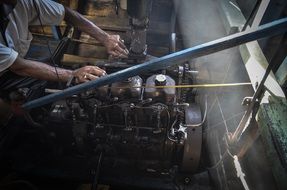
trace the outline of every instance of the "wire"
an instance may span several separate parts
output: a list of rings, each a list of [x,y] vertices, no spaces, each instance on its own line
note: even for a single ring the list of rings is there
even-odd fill
[[[219,165],[221,163],[222,163],[226,156],[229,156],[234,159],[234,157],[230,152],[228,148],[224,153],[220,159],[220,160],[217,161],[213,166],[205,168],[208,170],[216,169]]]
[[[173,129],[178,120],[178,114],[177,116],[176,114],[175,119],[167,133],[167,137],[170,141],[175,142],[179,142],[175,139],[172,139],[170,136],[169,132]]]
[[[59,86],[61,86],[60,79],[58,72],[56,62],[55,64],[54,59],[51,58],[53,54],[48,40],[44,40],[46,41],[46,45],[47,45],[50,56],[50,60],[52,63],[55,69],[55,71],[58,81]],[[33,4],[37,13],[38,20],[39,20],[42,31],[45,36],[46,36],[46,35],[43,25],[40,15],[40,11],[36,5],[36,4],[35,0],[33,0]]]

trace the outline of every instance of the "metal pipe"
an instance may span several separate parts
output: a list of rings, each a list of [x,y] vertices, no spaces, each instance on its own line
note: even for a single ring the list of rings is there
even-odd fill
[[[66,89],[61,92],[53,94],[48,95],[26,103],[23,106],[24,109],[29,109],[41,106],[82,92],[92,88],[95,88],[116,82],[121,81],[130,77],[138,75],[147,72],[163,69],[181,63],[190,59],[199,57],[213,53],[223,50],[265,37],[272,36],[282,33],[287,32],[287,18],[283,18],[261,26],[255,29],[252,29],[225,37],[209,42],[190,48],[149,61],[108,75],[93,81],[88,82]]]

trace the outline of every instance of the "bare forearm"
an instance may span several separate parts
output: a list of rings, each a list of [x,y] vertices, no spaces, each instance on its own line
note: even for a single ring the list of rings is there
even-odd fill
[[[108,40],[109,36],[108,34],[98,27],[93,23],[84,17],[84,16],[69,8],[65,7],[65,16],[64,20],[68,23],[72,25],[82,31],[88,34],[99,41],[100,42],[104,44]]]
[[[62,69],[60,68],[55,69],[55,67],[53,67],[44,63],[28,60],[18,57],[11,67],[9,69],[13,72],[17,74],[22,76],[26,76],[39,79],[41,80],[54,81],[58,81],[67,82],[73,75],[71,70]]]

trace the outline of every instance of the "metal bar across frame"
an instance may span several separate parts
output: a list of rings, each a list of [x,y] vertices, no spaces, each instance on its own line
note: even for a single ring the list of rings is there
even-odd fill
[[[58,93],[48,95],[34,100],[26,103],[23,106],[24,109],[29,109],[41,106],[49,103],[54,102],[59,100],[85,91],[89,89],[96,88],[126,79],[130,77],[138,75],[143,73],[163,69],[175,65],[179,64],[190,59],[199,57],[214,53],[223,50],[265,37],[277,35],[283,33],[287,31],[287,18],[283,18],[267,24],[262,25],[255,29],[252,29],[225,37],[209,42],[190,48],[158,58],[114,73],[108,75],[100,78],[94,81],[87,82],[73,87],[68,88]]]

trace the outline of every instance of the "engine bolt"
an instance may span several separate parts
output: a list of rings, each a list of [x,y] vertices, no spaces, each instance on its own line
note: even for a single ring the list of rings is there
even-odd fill
[[[186,177],[184,180],[185,184],[189,184],[190,182],[190,178]]]

